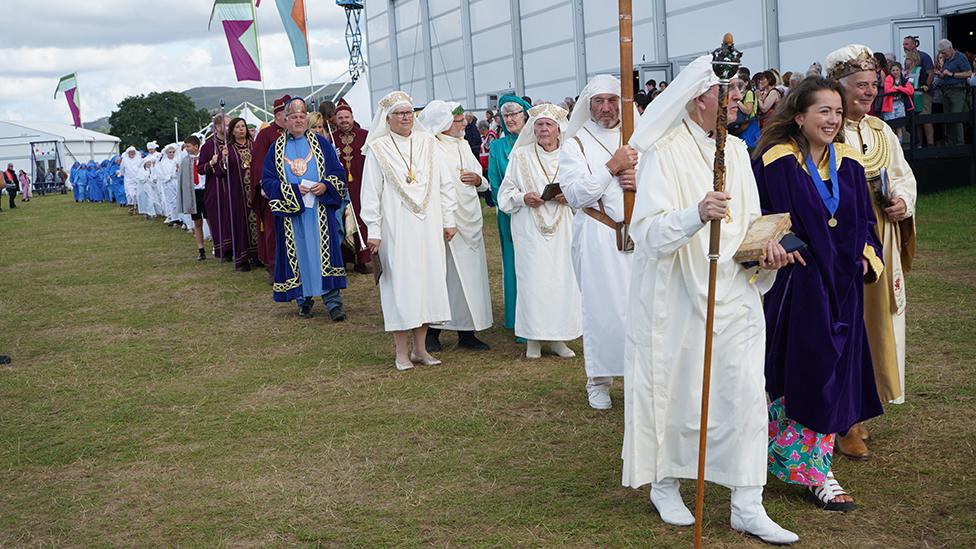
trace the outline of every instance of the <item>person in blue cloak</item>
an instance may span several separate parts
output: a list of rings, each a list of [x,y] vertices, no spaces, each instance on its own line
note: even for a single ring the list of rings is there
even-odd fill
[[[343,231],[337,215],[348,202],[345,171],[331,143],[308,129],[306,103],[296,97],[285,106],[285,131],[276,139],[264,160],[261,184],[273,214],[276,239],[276,255],[274,265],[273,299],[278,302],[297,301],[299,317],[311,318],[314,296],[321,296],[331,319],[336,322],[346,319],[339,290],[347,287],[342,252]]]
[[[121,161],[122,159],[121,155],[115,155],[111,160],[107,170],[110,183],[115,201],[121,206],[126,206],[127,202],[124,187],[124,179],[122,173]]]
[[[104,192],[102,178],[103,172],[99,164],[93,160],[89,160],[88,165],[88,198],[89,202],[101,202],[104,198]]]
[[[529,117],[528,111],[532,106],[521,98],[513,95],[504,95],[499,100],[498,105],[502,123],[500,127],[502,135],[491,143],[489,152],[488,171],[489,185],[494,202],[498,204],[498,192],[506,172],[510,155],[515,142]],[[515,329],[515,308],[517,293],[514,259],[514,248],[511,229],[511,216],[497,209],[496,216],[501,244],[503,268],[504,328]]]
[[[81,164],[75,160],[70,170],[69,175],[70,182],[72,186],[73,196],[75,202],[79,202],[79,186],[78,182],[79,178],[79,173],[81,169]]]

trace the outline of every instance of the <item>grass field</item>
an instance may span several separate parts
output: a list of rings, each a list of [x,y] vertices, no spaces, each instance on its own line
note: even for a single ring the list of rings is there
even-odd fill
[[[479,354],[449,350],[439,355],[446,364],[400,373],[393,369],[392,339],[382,332],[378,295],[370,277],[353,275],[344,297],[350,321],[333,325],[318,304],[314,320],[297,319],[292,306],[273,303],[262,272],[235,273],[224,263],[194,261],[195,245],[185,233],[130,216],[114,205],[76,205],[65,196],[42,197],[0,214],[0,280],[0,353],[13,355],[12,365],[0,366],[0,546],[360,546],[691,546],[692,530],[664,526],[647,502],[647,493],[619,487],[623,392],[615,385],[613,410],[600,413],[586,407],[582,359],[526,361],[509,332],[495,328],[486,334],[493,351]],[[973,547],[976,542],[976,274],[976,233],[971,222],[976,188],[921,197],[918,256],[909,278],[908,402],[871,422],[873,459],[860,463],[837,458],[836,475],[861,505],[846,516],[816,510],[796,489],[771,480],[765,493],[768,513],[801,536],[801,547]],[[707,489],[705,541],[711,547],[762,545],[728,529],[728,490],[713,485]],[[488,227],[496,319],[502,316],[495,220],[489,214]],[[682,488],[686,501],[694,501],[693,482]]]

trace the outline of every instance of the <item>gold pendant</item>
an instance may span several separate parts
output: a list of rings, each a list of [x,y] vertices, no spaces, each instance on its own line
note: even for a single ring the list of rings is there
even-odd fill
[[[412,171],[413,170],[408,170],[406,177],[406,182],[408,185],[412,184],[416,182],[416,178]]]
[[[304,159],[300,159],[290,160],[289,158],[288,162],[291,169],[294,174],[299,177],[303,176],[307,170],[307,163]]]
[[[829,227],[833,228],[837,226],[838,225],[838,221],[833,217],[831,217],[828,221],[827,223]]]

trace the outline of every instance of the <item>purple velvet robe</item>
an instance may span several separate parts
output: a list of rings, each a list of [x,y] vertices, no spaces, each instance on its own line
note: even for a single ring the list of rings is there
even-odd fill
[[[228,189],[226,174],[222,161],[218,160],[212,167],[209,161],[223,150],[223,142],[213,136],[202,145],[197,165],[199,174],[206,176],[204,195],[204,202],[207,215],[207,222],[210,228],[215,256],[224,260],[229,260],[233,258]]]
[[[874,231],[875,219],[863,169],[854,150],[845,144],[836,144],[840,200],[835,216],[838,223],[833,229],[827,223],[830,216],[811,178],[800,163],[795,147],[780,145],[771,148],[753,162],[763,214],[790,212],[795,234],[809,245],[802,253],[807,265],[794,264],[780,270],[775,283],[764,299],[767,338],[765,374],[767,391],[772,401],[784,396],[786,416],[817,432],[827,434],[846,431],[852,424],[883,414],[877,390],[863,317],[863,284],[875,281],[880,269],[881,245]],[[867,277],[863,273],[862,258],[870,258]]]
[[[235,143],[229,149],[227,178],[228,186],[228,200],[231,214],[230,219],[232,226],[232,245],[235,267],[240,267],[257,258],[257,219],[255,213],[248,205],[248,199],[253,184],[251,167],[253,142],[248,139],[243,147]]]

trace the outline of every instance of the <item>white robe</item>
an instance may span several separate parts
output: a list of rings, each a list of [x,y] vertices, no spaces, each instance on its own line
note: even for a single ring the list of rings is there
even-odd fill
[[[709,264],[707,259],[709,231],[699,218],[698,203],[711,188],[714,143],[699,126],[685,117],[685,123],[671,130],[643,155],[638,175],[638,188],[631,232],[636,244],[626,342],[625,405],[622,484],[637,487],[666,478],[697,478],[697,464]],[[705,479],[729,486],[764,486],[767,475],[767,414],[764,381],[765,324],[761,297],[775,281],[775,271],[761,271],[755,282],[749,280],[758,270],[746,269],[732,260],[752,220],[761,215],[758,192],[745,145],[740,139],[729,135],[726,152],[728,170],[726,190],[730,195],[731,224],[723,221],[717,283]]]
[[[567,341],[582,336],[582,316],[580,291],[575,279],[571,250],[573,213],[571,208],[550,200],[538,208],[530,208],[524,202],[525,193],[532,192],[541,194],[547,183],[546,175],[553,177],[558,170],[559,151],[546,152],[534,144],[530,146],[520,146],[512,151],[505,176],[498,193],[498,206],[500,210],[510,214],[512,235],[515,252],[515,271],[519,292],[516,304],[515,335],[529,340],[546,341]],[[547,174],[539,167],[539,159],[544,163]]]
[[[584,359],[587,377],[623,376],[624,366],[623,350],[626,327],[627,294],[633,254],[617,251],[615,231],[582,212],[574,217],[572,247],[574,266],[582,297]],[[616,221],[623,221],[623,193],[616,178],[611,175],[605,165],[620,144],[620,127],[605,129],[589,119],[573,138],[566,139],[560,149],[559,166],[559,183],[569,205],[577,210],[587,207],[598,208],[598,200],[602,199],[606,213]]]
[[[136,205],[138,200],[139,182],[142,176],[143,168],[143,158],[137,154],[134,158],[130,158],[127,154],[123,154],[119,170],[123,178],[124,188],[127,204],[131,206]]]
[[[483,217],[479,192],[488,189],[487,180],[481,176],[481,184],[476,187],[462,183],[459,178],[462,164],[465,171],[481,174],[482,167],[465,140],[440,134],[436,138],[443,168],[450,178],[445,187],[456,194],[455,220],[458,233],[446,246],[447,283],[451,313],[451,320],[443,325],[443,329],[465,331],[480,331],[491,327],[493,320],[487,268],[487,260],[483,235]]]
[[[361,218],[366,225],[370,239],[381,239],[379,256],[383,269],[379,284],[385,331],[400,331],[416,328],[429,323],[438,324],[451,320],[446,279],[446,254],[442,229],[454,226],[455,198],[450,186],[441,184],[450,178],[444,171],[443,163],[435,162],[436,138],[425,132],[415,130],[409,138],[393,134],[372,144],[367,151],[361,185]],[[412,184],[406,184],[407,164],[410,158],[411,140],[413,173],[418,180]],[[399,148],[402,158],[394,147],[393,139]]]
[[[178,175],[179,161],[174,158],[174,161],[165,157],[156,164],[153,170],[153,174],[156,180],[157,185],[161,195],[162,212],[166,217],[166,222],[168,222],[180,219],[178,202],[179,198],[179,188]]]
[[[156,207],[156,202],[154,199],[154,192],[155,186],[152,168],[146,167],[142,167],[136,178],[138,191],[137,196],[138,213],[149,216],[155,216],[161,213]]]

